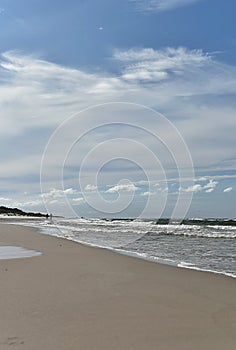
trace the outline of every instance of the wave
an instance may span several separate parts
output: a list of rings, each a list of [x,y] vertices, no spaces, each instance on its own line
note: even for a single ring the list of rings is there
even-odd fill
[[[193,232],[185,231],[183,232],[171,230],[166,230],[168,231],[163,231],[155,232],[151,231],[146,233],[146,236],[156,236],[154,237],[163,236],[174,236],[198,238],[203,238],[222,239],[235,239],[236,237],[236,232]]]
[[[190,225],[209,226],[207,225],[214,226],[236,226],[236,219],[222,219],[208,218],[204,219],[198,218],[193,218],[191,219],[176,220],[172,219],[159,219],[156,221],[156,225],[160,225],[165,224],[165,225],[170,224],[185,225]]]
[[[233,241],[236,237],[236,227],[224,225],[188,225],[164,224],[158,225],[152,220],[145,221],[141,220],[137,221],[88,219],[61,219],[55,218],[54,222],[38,221],[32,220],[21,222],[17,224],[38,227],[42,233],[51,235],[70,240],[87,245],[116,251],[123,254],[130,255],[153,261],[160,263],[198,270],[224,274],[232,277],[236,277],[235,255],[235,246]]]
[[[184,224],[157,224],[152,220],[128,220],[122,219],[119,220],[115,219],[111,220],[105,219],[77,219],[56,219],[52,222],[46,221],[37,222],[29,220],[28,223],[37,226],[45,227],[52,230],[53,229],[61,231],[62,234],[75,235],[84,235],[84,238],[97,234],[101,238],[105,240],[110,238],[115,239],[115,237],[122,239],[124,244],[126,239],[129,241],[141,239],[145,236],[147,238],[152,236],[154,238],[171,236],[180,237],[196,238],[219,239],[236,239],[236,226],[222,225],[218,225],[220,220],[215,220],[215,225]],[[202,221],[209,223],[209,219],[202,219]],[[200,220],[190,219],[199,222]]]
[[[147,253],[142,253],[120,249],[112,249],[115,251],[121,254],[125,255],[139,258],[160,264],[162,264],[172,266],[199,271],[217,274],[233,278],[236,278],[236,273],[233,273],[225,271],[213,270],[215,269],[202,268],[198,267],[191,263],[183,262],[185,261],[177,262],[176,260],[170,259],[166,259],[146,254]]]

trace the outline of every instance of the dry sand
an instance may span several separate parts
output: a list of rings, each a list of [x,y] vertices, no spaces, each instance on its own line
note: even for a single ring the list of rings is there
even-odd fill
[[[43,255],[32,258],[0,260],[0,349],[45,350],[127,350],[152,350],[234,350],[236,346],[236,307],[235,294],[236,280],[232,278],[157,264],[100,249],[83,246],[73,242],[40,234],[32,228],[0,224],[0,244],[20,246],[41,251]]]

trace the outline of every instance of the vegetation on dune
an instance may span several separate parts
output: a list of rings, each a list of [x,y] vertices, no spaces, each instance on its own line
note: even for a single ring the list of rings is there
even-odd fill
[[[9,208],[4,206],[0,206],[0,214],[4,214],[10,216],[23,216],[40,217],[48,217],[48,214],[44,214],[37,212],[39,213],[29,212],[25,212],[17,208]]]

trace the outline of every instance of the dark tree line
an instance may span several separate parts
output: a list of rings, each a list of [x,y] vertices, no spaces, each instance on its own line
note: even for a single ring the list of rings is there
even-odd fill
[[[48,217],[48,214],[37,213],[31,212],[25,212],[17,208],[9,208],[4,206],[0,206],[0,214],[12,215],[19,216],[23,216],[40,217]]]

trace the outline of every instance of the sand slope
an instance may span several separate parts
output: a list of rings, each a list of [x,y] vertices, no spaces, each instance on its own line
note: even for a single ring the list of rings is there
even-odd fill
[[[35,229],[11,225],[0,224],[0,244],[21,246],[43,252],[42,256],[20,259],[0,260],[0,349],[44,350],[110,350],[115,349],[152,350],[219,350],[234,350],[236,346],[236,280],[232,278],[150,263],[142,260],[119,255],[105,250],[87,247],[68,241],[40,234]]]

